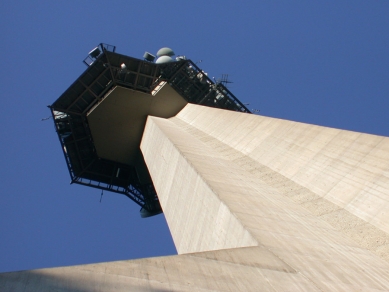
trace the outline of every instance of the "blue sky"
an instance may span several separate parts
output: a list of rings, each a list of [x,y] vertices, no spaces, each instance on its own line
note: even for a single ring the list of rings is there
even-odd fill
[[[389,136],[389,1],[383,1],[235,1],[149,1],[4,1],[0,4],[1,62],[0,133],[0,178],[0,272],[128,259],[172,254],[176,252],[163,215],[141,220],[138,206],[124,196],[106,192],[100,204],[100,190],[69,184],[70,179],[52,121],[40,121],[51,114],[46,106],[53,103],[86,68],[82,61],[89,51],[100,42],[117,45],[117,52],[141,58],[145,50],[154,53],[161,47],[169,46],[178,54],[185,55],[194,61],[203,61],[198,65],[212,77],[228,74],[231,81],[230,90],[251,109],[259,109],[262,115],[379,135]]]

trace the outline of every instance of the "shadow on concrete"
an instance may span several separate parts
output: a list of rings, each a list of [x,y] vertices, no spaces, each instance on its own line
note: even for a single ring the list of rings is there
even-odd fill
[[[96,273],[73,270],[66,268],[33,270],[31,271],[24,271],[5,273],[0,273],[0,291],[27,292],[49,291],[64,292],[79,292],[102,291],[125,291],[156,292],[173,291],[170,289],[149,287],[150,284],[148,280],[121,276],[115,276],[109,275],[108,280],[106,275],[102,273]]]

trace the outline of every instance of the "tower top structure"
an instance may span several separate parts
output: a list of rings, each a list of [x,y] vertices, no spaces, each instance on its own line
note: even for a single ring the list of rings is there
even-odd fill
[[[71,182],[123,194],[141,206],[141,217],[148,217],[162,212],[154,186],[140,150],[140,144],[146,120],[149,115],[166,118],[176,115],[187,103],[191,103],[246,113],[251,113],[222,83],[215,83],[193,62],[182,55],[173,60],[174,52],[169,48],[162,48],[157,52],[158,60],[154,63],[154,55],[146,52],[143,60],[116,53],[116,46],[101,43],[91,51],[83,61],[88,66],[85,71],[50,107],[56,130],[71,178]]]

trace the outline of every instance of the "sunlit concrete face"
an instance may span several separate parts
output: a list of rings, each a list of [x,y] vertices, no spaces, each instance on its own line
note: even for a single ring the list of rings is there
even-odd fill
[[[132,90],[118,86],[108,93],[102,101],[89,112],[87,116],[94,143],[98,156],[102,158],[117,162],[136,166],[142,182],[142,177],[147,177],[147,170],[139,168],[145,164],[141,163],[142,159],[139,147],[147,117],[149,115],[165,118],[169,118],[177,114],[187,103],[184,99],[173,90],[168,84],[164,84],[164,86],[154,95]]]
[[[252,266],[251,258],[259,268],[256,272],[259,279],[268,265],[277,258],[283,263],[282,272],[277,275],[278,284],[270,282],[260,288],[271,290],[280,285],[276,290],[309,291],[356,291],[362,287],[367,291],[386,291],[389,286],[389,214],[384,210],[389,210],[389,138],[228,111],[188,104],[178,115],[170,119],[149,117],[141,144],[141,148],[158,194],[162,207],[179,254],[204,252],[212,258],[211,251],[232,248],[230,258],[240,258],[242,266]],[[251,257],[243,259],[237,250],[250,247]],[[269,257],[254,259],[262,247],[270,252]],[[226,265],[220,257],[220,269],[229,269]],[[242,290],[255,290],[254,286],[247,287],[242,284]],[[232,277],[228,280],[235,285],[237,280]]]

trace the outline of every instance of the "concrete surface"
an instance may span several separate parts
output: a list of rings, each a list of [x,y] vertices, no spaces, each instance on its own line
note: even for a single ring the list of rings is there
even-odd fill
[[[378,253],[382,257],[389,261],[389,138],[378,136],[341,130],[253,115],[243,115],[232,112],[222,112],[214,109],[189,105],[185,110],[181,111],[176,120],[191,126],[186,126],[190,131],[195,132],[213,148],[217,147],[237,164],[256,177],[254,179],[276,187],[278,191],[291,199],[354,240],[363,247]]]
[[[7,273],[0,274],[0,291],[389,291],[388,225],[389,183],[389,138],[333,129],[254,115],[232,112],[188,104],[177,116],[169,119],[149,117],[142,140],[141,149],[155,186],[179,255],[174,256]]]
[[[88,121],[96,151],[99,157],[120,163],[136,166],[138,177],[142,183],[147,183],[151,181],[139,147],[148,114],[149,115],[165,118],[169,118],[176,115],[187,103],[169,84],[164,83],[155,95],[145,93],[118,86],[106,94],[106,96],[95,106],[87,114]]]

